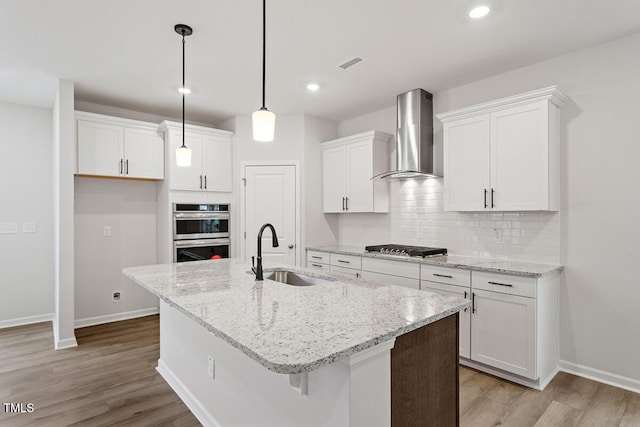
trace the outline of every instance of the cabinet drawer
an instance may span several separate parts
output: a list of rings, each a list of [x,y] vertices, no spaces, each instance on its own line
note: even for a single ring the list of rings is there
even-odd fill
[[[311,261],[307,261],[307,268],[309,269],[322,271],[326,272],[330,272],[330,265],[326,264],[319,263]]]
[[[436,282],[460,286],[470,287],[471,282],[471,271],[467,270],[448,267],[444,267],[432,265],[423,265],[421,267],[421,279]]]
[[[534,278],[511,275],[480,272],[472,272],[472,280],[473,288],[497,292],[534,298],[536,297],[536,279]]]
[[[415,263],[370,258],[362,257],[362,270],[367,271],[403,277],[415,279],[420,279],[420,265]]]
[[[360,270],[361,268],[361,257],[357,256],[337,254],[332,253],[330,256],[330,264],[333,266],[343,267]]]
[[[359,270],[332,265],[331,267],[330,265],[330,272],[355,278],[360,278],[361,276],[361,271]]]
[[[307,263],[311,263],[311,262],[315,263],[330,264],[330,255],[329,253],[314,251],[307,251]]]
[[[366,280],[376,281],[385,284],[400,286],[415,289],[419,289],[420,283],[418,279],[403,277],[396,276],[374,272],[368,271],[361,271],[361,277]]]
[[[470,289],[463,287],[458,286],[429,281],[421,280],[420,283],[420,289],[429,291],[436,292],[442,291],[445,295],[454,295],[458,296],[462,298],[470,298]]]

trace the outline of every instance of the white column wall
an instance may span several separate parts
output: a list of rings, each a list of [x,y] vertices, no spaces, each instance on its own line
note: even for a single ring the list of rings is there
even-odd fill
[[[74,174],[76,166],[75,134],[74,127],[74,86],[72,82],[60,80],[53,109],[53,189],[54,203],[53,218],[54,238],[53,242],[54,266],[55,303],[54,326],[54,344],[56,349],[73,347],[77,345],[74,333]]]

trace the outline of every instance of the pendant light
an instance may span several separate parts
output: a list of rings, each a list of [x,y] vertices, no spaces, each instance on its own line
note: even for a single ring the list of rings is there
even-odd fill
[[[252,113],[253,133],[253,140],[261,142],[268,142],[273,141],[274,137],[275,123],[275,114],[267,109],[265,105],[265,85],[266,63],[266,0],[263,0],[263,52],[262,75],[262,108]]]
[[[190,36],[193,32],[192,28],[184,24],[178,24],[173,28],[178,34],[182,36],[182,86],[180,91],[182,94],[182,145],[176,149],[176,160],[177,166],[184,167],[191,167],[191,150],[185,144],[185,96],[187,92],[185,84],[185,37]]]

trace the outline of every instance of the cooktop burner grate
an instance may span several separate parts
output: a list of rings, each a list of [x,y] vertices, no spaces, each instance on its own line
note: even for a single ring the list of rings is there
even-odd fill
[[[427,257],[425,256],[443,255],[447,254],[447,248],[439,248],[415,246],[392,244],[386,244],[384,245],[376,245],[366,246],[365,250],[369,252],[377,252],[396,255],[416,256]]]

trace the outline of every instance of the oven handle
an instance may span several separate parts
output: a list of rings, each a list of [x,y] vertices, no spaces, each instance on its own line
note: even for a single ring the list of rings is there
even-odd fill
[[[174,218],[177,219],[230,219],[230,213],[174,213]]]
[[[174,247],[177,248],[201,247],[214,246],[225,246],[230,244],[230,239],[209,239],[205,240],[192,240],[174,241]]]

